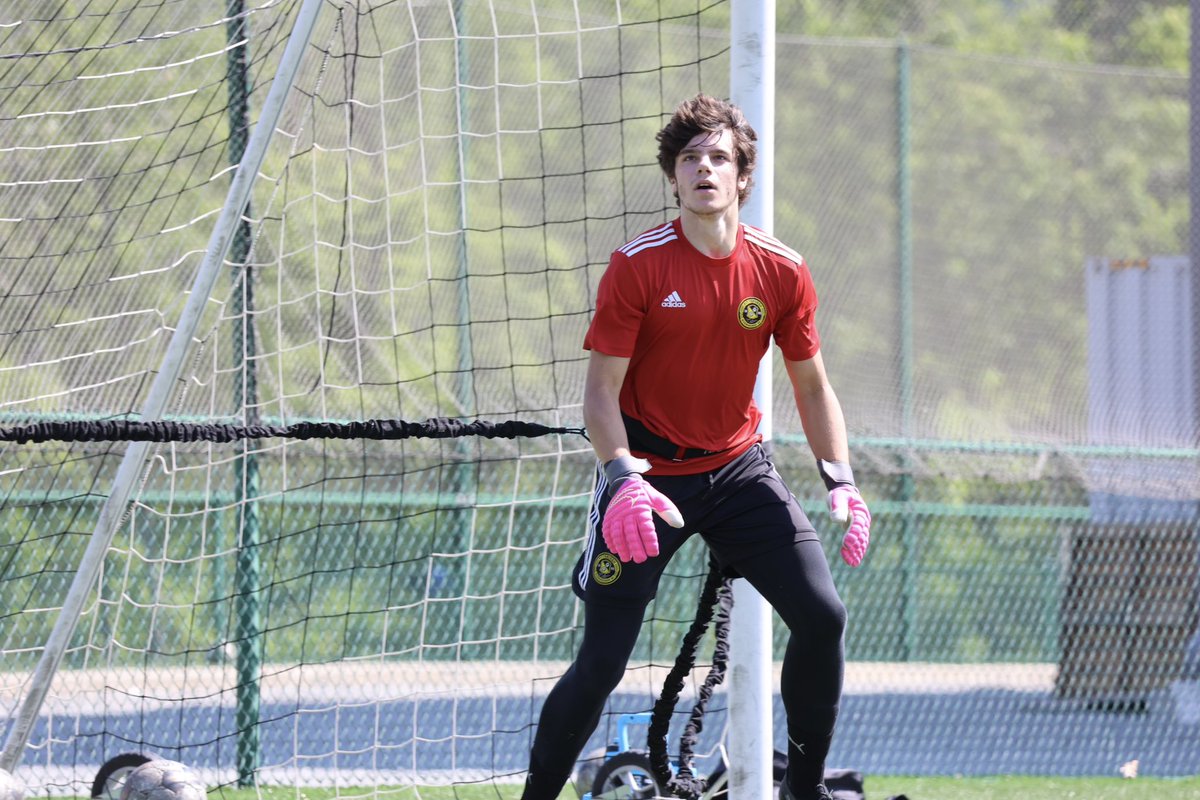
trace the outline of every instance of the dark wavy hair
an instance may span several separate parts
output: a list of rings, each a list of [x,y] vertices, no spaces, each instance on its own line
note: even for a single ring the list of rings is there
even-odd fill
[[[757,159],[757,134],[738,107],[728,102],[702,93],[680,103],[669,121],[656,137],[659,144],[658,162],[667,178],[674,178],[676,158],[692,139],[702,133],[709,132],[716,133],[727,128],[732,132],[739,177],[745,177],[749,179],[745,188],[739,191],[739,206],[744,205],[752,187],[752,178]],[[676,197],[678,205],[678,191]]]

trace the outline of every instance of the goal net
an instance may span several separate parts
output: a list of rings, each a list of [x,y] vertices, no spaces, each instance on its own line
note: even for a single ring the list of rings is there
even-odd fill
[[[678,211],[657,165],[654,135],[681,98],[730,94],[732,4],[726,0],[63,0],[12,0],[0,8],[0,429],[160,418],[190,425],[335,427],[368,420],[518,420],[556,430],[543,436],[379,439],[317,435],[133,443],[113,438],[0,443],[0,692],[6,760],[37,793],[82,795],[113,756],[148,752],[191,764],[211,786],[252,783],[419,797],[517,796],[542,699],[575,653],[582,618],[568,581],[585,532],[595,465],[582,426],[583,336],[611,250]],[[774,232],[808,258],[821,301],[822,350],[851,429],[852,460],[874,515],[872,551],[861,569],[843,567],[784,369],[775,369],[774,458],[822,536],[849,616],[845,696],[829,765],[879,773],[1108,775],[1139,759],[1144,775],[1200,772],[1200,641],[1197,630],[1196,314],[1186,250],[1187,77],[1170,71],[1046,61],[843,34],[849,20],[881,4],[847,3],[845,15],[812,15],[816,36],[777,36]],[[672,561],[629,668],[584,755],[611,740],[624,713],[649,711],[694,616],[709,565],[696,540]],[[728,699],[717,691],[697,751],[710,767],[726,722]],[[693,674],[675,721],[681,724],[704,676]],[[782,708],[775,697],[775,748],[783,749]],[[239,188],[248,194],[241,217],[226,212]],[[254,160],[252,180],[240,185],[236,164]],[[38,676],[61,645],[49,687]],[[775,624],[775,659],[787,633]]]

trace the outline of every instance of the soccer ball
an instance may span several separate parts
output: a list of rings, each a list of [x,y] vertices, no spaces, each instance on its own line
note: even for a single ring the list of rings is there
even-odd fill
[[[121,791],[120,800],[206,800],[206,786],[187,766],[175,761],[156,759],[141,765],[129,773],[125,780]]]
[[[0,770],[0,800],[23,800],[25,793],[25,787],[18,780],[5,770]]]

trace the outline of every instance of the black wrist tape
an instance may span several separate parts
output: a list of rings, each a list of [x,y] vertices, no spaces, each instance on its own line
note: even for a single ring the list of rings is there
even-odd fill
[[[608,485],[607,490],[610,495],[615,492],[619,485],[631,475],[645,473],[649,468],[649,463],[642,459],[627,455],[623,455],[604,463],[603,469]]]
[[[818,471],[828,491],[830,491],[839,486],[856,486],[852,470],[849,464],[845,462],[817,459]]]

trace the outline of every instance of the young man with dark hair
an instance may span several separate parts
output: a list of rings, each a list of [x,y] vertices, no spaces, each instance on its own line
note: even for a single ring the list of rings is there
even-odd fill
[[[748,196],[756,160],[756,134],[737,107],[701,94],[680,104],[658,136],[660,163],[681,208],[678,218],[641,234],[615,251],[600,282],[595,313],[583,345],[590,353],[583,403],[584,418],[599,464],[590,533],[572,580],[586,608],[583,638],[576,660],[546,698],[534,742],[523,800],[556,799],[624,669],[638,637],[645,609],[670,558],[690,535],[698,532],[721,564],[747,579],[775,609],[790,630],[779,687],[787,716],[789,770],[780,791],[781,800],[813,800],[830,796],[822,781],[842,691],[845,612],[815,530],[765,454],[758,428],[762,415],[752,398],[759,363],[773,340],[780,347],[807,439],[829,493],[831,515],[847,525],[840,553],[850,566],[860,565],[869,543],[870,514],[854,483],[842,410],[824,370],[814,318],[818,300],[804,259],[769,234],[740,222],[739,209]]]

